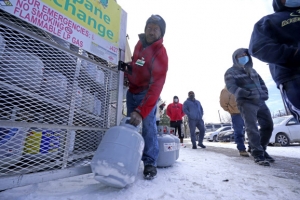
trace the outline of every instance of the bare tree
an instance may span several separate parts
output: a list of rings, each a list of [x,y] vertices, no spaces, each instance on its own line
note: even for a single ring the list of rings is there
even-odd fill
[[[272,117],[274,118],[288,115],[285,110],[280,110],[276,111],[273,111]]]
[[[231,115],[230,114],[226,112],[225,114],[222,114],[221,119],[223,123],[231,123],[232,122]]]

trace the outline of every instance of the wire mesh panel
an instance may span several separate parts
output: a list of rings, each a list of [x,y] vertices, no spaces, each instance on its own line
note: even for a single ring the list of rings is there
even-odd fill
[[[67,166],[78,166],[90,164],[90,161],[100,142],[101,141],[104,134],[104,131],[79,130],[75,130],[77,131],[71,131],[71,144],[69,148],[69,154],[68,159]]]
[[[14,175],[88,165],[106,130],[110,127],[116,125],[118,80],[118,71],[108,62],[25,22],[5,12],[0,9],[0,133],[0,176]]]

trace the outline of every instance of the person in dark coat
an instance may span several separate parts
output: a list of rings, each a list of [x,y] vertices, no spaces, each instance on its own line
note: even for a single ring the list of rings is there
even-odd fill
[[[196,137],[195,133],[196,127],[198,128],[200,132],[199,135],[198,146],[202,148],[207,148],[205,147],[207,146],[203,145],[203,140],[205,131],[204,122],[202,118],[204,113],[203,114],[203,109],[201,104],[200,101],[199,101],[195,99],[195,95],[193,91],[190,91],[188,94],[189,97],[187,99],[184,103],[183,106],[183,112],[187,115],[191,138],[192,146],[193,149],[197,149],[196,141]]]
[[[269,68],[273,78],[281,92],[285,104],[296,119],[300,122],[300,66],[300,0],[273,0],[273,8],[275,13],[265,16],[258,21],[254,26],[249,46],[249,53],[258,59],[269,64]]]
[[[270,166],[269,162],[274,162],[274,160],[266,151],[267,146],[273,130],[273,123],[270,111],[265,102],[268,98],[268,90],[263,80],[253,67],[252,59],[248,52],[248,49],[240,48],[235,51],[232,56],[233,62],[233,66],[227,70],[224,76],[227,90],[235,96],[238,108],[245,122],[245,128],[251,149],[251,154],[254,158],[255,163],[266,166]],[[257,120],[260,126],[260,130],[257,128]]]

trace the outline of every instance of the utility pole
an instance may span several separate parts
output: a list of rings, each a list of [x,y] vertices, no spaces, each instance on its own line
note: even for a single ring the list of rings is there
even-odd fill
[[[222,123],[219,110],[218,111],[220,123]]]

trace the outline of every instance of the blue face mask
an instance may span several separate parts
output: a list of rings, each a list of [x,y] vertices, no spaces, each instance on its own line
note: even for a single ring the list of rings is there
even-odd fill
[[[300,0],[286,0],[285,6],[288,7],[300,7]]]
[[[238,61],[241,65],[245,65],[249,60],[249,57],[247,56],[242,56],[244,57],[240,57],[239,56]]]

